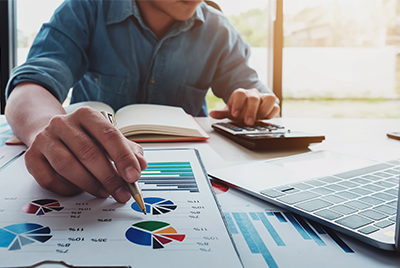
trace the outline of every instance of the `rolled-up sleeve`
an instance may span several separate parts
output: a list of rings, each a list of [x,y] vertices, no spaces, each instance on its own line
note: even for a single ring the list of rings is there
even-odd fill
[[[62,103],[65,99],[69,90],[84,74],[88,67],[88,59],[86,53],[90,43],[89,38],[91,21],[90,8],[88,8],[89,2],[85,1],[65,1],[56,11],[49,23],[44,23],[31,48],[26,62],[13,70],[6,89],[7,98],[16,85],[22,82],[33,82],[42,86],[48,90]]]
[[[274,93],[260,81],[255,70],[248,65],[248,60],[250,56],[250,48],[248,44],[244,42],[239,33],[226,21],[222,21],[222,26],[219,33],[218,43],[214,44],[214,47],[222,47],[219,57],[218,64],[212,84],[212,89],[215,95],[221,98],[226,102],[228,102],[230,96],[235,89],[242,88],[246,89],[255,88],[264,93]]]

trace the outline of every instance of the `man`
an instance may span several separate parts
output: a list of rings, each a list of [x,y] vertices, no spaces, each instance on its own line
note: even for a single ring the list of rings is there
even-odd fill
[[[27,169],[42,187],[61,195],[73,195],[83,190],[97,197],[106,197],[111,194],[119,203],[129,201],[130,195],[122,181],[136,182],[147,165],[141,146],[126,139],[97,112],[88,108],[82,108],[67,116],[61,105],[67,95],[69,88],[73,87],[72,102],[92,100],[106,102],[116,110],[130,103],[154,103],[180,106],[193,116],[207,116],[205,99],[206,90],[211,87],[216,96],[223,98],[227,105],[226,109],[210,112],[211,117],[241,120],[251,126],[256,120],[274,117],[279,111],[275,96],[259,81],[255,72],[247,66],[248,47],[222,14],[198,0],[144,0],[138,1],[74,0],[64,2],[58,9],[49,23],[44,24],[32,47],[26,63],[14,70],[7,89],[8,99],[5,114],[14,132],[29,148],[25,155]],[[115,167],[111,164],[110,159],[115,163]]]

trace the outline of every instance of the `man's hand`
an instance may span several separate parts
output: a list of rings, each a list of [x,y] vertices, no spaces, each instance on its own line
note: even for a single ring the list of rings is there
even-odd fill
[[[141,146],[128,140],[96,110],[88,107],[83,107],[71,114],[54,116],[46,127],[38,133],[25,155],[27,169],[42,187],[53,192],[63,195],[75,194],[83,190],[97,197],[106,197],[111,194],[118,202],[125,202],[129,200],[131,195],[124,185],[123,179],[131,183],[137,181],[140,177],[142,170],[146,169],[147,165]],[[115,164],[115,168],[111,162],[111,159]]]
[[[276,104],[276,98],[273,94],[261,93],[256,89],[236,89],[230,97],[227,105],[224,109],[211,111],[210,116],[216,119],[228,118],[234,121],[243,121],[247,125],[251,126],[258,120],[265,119],[269,119],[274,117],[279,113],[280,109],[278,104]]]
[[[131,195],[125,187],[124,180],[131,183],[137,181],[140,177],[141,173],[147,166],[141,146],[128,140],[96,110],[87,107],[81,108],[70,114],[66,114],[60,102],[48,91],[39,85],[30,82],[26,82],[17,85],[11,93],[6,106],[6,117],[14,132],[29,148],[25,154],[25,161],[27,169],[41,186],[46,189],[61,195],[72,195],[84,191],[98,197],[106,197],[111,195],[119,202],[123,203],[129,200]]]

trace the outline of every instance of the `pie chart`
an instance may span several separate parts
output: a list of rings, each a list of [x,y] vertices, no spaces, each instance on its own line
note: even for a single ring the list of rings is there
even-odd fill
[[[215,194],[221,194],[227,192],[229,189],[229,187],[225,185],[218,183],[213,180],[211,180],[211,182],[212,188]]]
[[[20,249],[24,246],[32,244],[36,242],[44,243],[52,237],[50,228],[43,226],[39,224],[31,223],[23,223],[21,224],[16,224],[7,226],[0,229],[0,248],[7,248],[11,251]]]
[[[146,209],[146,213],[154,215],[166,214],[176,209],[178,207],[170,200],[169,200],[157,197],[147,197],[143,199],[144,201],[145,207]],[[138,212],[142,213],[142,212],[140,208],[136,202],[134,202],[131,206],[132,209]]]
[[[39,216],[45,215],[47,213],[55,211],[60,211],[65,207],[61,207],[59,202],[57,200],[49,199],[38,199],[40,200],[35,200],[30,203],[23,206],[22,209],[25,213],[32,214]]]
[[[131,242],[139,245],[152,247],[154,249],[159,249],[164,248],[164,245],[170,243],[174,241],[182,242],[185,238],[185,234],[178,234],[176,230],[169,224],[164,222],[156,221],[144,221],[132,225],[125,233],[126,238]]]

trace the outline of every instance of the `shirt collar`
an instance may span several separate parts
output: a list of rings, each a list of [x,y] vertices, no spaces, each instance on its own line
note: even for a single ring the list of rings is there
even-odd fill
[[[109,5],[110,5],[106,23],[108,25],[121,22],[130,16],[135,16],[143,27],[145,24],[142,19],[138,8],[135,0],[125,1],[127,0],[116,0],[112,1],[109,1]],[[197,8],[194,14],[190,19],[186,21],[180,22],[180,27],[178,28],[182,31],[186,31],[194,26],[196,27],[201,25],[205,22],[204,14],[202,10],[201,6],[206,5],[203,1]]]

